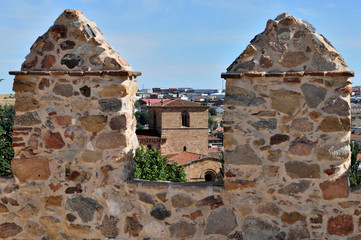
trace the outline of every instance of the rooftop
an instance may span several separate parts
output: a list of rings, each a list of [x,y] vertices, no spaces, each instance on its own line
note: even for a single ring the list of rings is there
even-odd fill
[[[204,106],[197,103],[192,102],[183,100],[178,98],[173,100],[165,102],[163,100],[163,103],[161,102],[148,106],[149,107],[168,107],[172,108],[183,107],[190,107],[195,108],[193,107],[200,108],[207,108],[208,110],[208,106]]]

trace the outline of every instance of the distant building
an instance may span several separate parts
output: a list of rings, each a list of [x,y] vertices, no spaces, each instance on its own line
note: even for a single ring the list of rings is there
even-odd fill
[[[187,177],[187,181],[213,181],[218,180],[218,176],[221,165],[220,158],[208,157],[208,107],[193,102],[187,101],[178,98],[165,102],[163,101],[147,106],[149,119],[149,129],[145,130],[137,130],[137,136],[140,144],[147,146],[149,148],[161,149],[163,155],[169,155],[169,162],[178,162],[178,164],[185,167]]]
[[[188,182],[199,181],[218,181],[222,179],[220,175],[221,162],[219,158],[215,158],[199,154],[192,153],[188,152],[180,152],[180,153],[168,155],[168,159],[170,163],[175,162],[179,165],[184,167],[186,173],[186,177]]]
[[[160,99],[156,98],[152,99],[148,98],[141,98],[143,99],[139,99],[138,102],[139,102],[141,106],[145,106],[143,105],[147,106],[159,103],[163,101],[163,103],[170,101],[172,99]]]
[[[149,128],[156,131],[161,139],[167,139],[161,146],[162,153],[165,154],[177,153],[183,151],[187,151],[195,153],[207,155],[208,151],[208,107],[191,102],[177,99],[165,102],[161,102],[148,106],[149,115]]]

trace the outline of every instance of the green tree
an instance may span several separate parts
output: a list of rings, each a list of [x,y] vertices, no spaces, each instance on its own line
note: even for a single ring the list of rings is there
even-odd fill
[[[216,120],[213,118],[215,117],[209,116],[208,121],[208,127],[211,131],[215,130],[218,126],[218,124]]]
[[[216,132],[213,134],[212,135],[223,140],[224,136],[224,132],[220,131]]]
[[[5,176],[10,175],[12,174],[11,169],[11,160],[12,160],[14,156],[14,152],[12,146],[12,134],[13,122],[15,113],[14,108],[13,106],[3,106],[5,107],[0,106],[0,176]]]
[[[216,116],[217,114],[216,108],[209,108],[209,115],[212,116]]]
[[[358,143],[355,141],[351,141],[350,145],[351,149],[351,165],[349,169],[349,178],[350,186],[352,187],[357,186],[359,185],[361,181],[361,177],[358,172],[359,170],[359,163],[357,160],[357,156],[360,151],[360,147]]]
[[[141,125],[144,125],[149,124],[148,110],[145,108],[141,108],[141,109],[136,112],[135,111],[135,115],[137,122],[137,129],[141,128]]]
[[[135,156],[133,160],[134,164],[134,177],[137,179],[160,181],[185,182],[186,180],[186,175],[183,167],[177,165],[179,164],[175,162],[171,164],[168,164],[168,158],[161,155],[161,151],[154,148],[150,149],[146,149],[143,145],[141,148],[137,149]]]

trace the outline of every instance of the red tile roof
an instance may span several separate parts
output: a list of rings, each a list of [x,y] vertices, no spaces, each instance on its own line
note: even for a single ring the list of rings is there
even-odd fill
[[[351,134],[351,138],[361,138],[361,135],[357,134]]]
[[[211,132],[213,133],[220,132],[224,132],[224,128],[222,127],[217,127],[216,129]]]
[[[169,162],[177,162],[179,166],[180,165],[184,165],[198,159],[207,158],[208,156],[203,155],[194,153],[186,152],[180,152],[182,153],[173,154],[169,154],[168,157]]]
[[[222,141],[222,139],[216,137],[211,135],[208,135],[208,141],[211,141],[209,140],[214,141]]]
[[[178,98],[173,100],[165,102],[163,101],[163,107],[193,107],[204,108],[208,108],[208,106],[204,106],[197,103],[192,102],[183,100]],[[153,104],[150,106],[148,107],[161,107],[162,105],[162,103],[161,102],[157,102],[159,103]]]
[[[145,102],[148,106],[149,104],[151,105],[159,103],[163,100],[163,104],[165,102],[171,101],[171,99],[166,99],[168,98],[162,99],[153,99],[143,98],[138,101],[142,101]]]

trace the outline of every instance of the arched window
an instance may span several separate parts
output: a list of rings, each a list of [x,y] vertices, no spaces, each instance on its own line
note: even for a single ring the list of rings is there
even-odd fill
[[[182,126],[189,127],[190,125],[189,113],[187,111],[183,111],[182,114]]]
[[[183,151],[186,151],[186,146],[184,146],[183,149]]]

